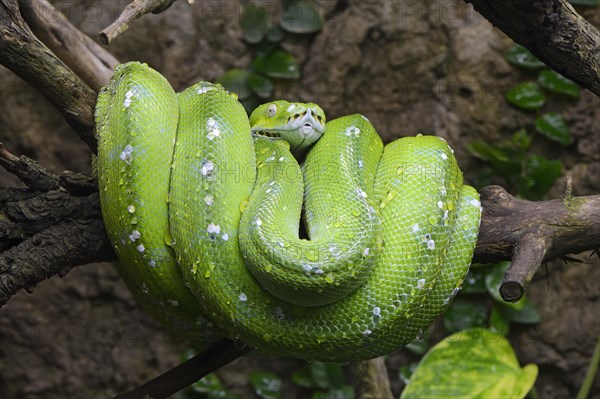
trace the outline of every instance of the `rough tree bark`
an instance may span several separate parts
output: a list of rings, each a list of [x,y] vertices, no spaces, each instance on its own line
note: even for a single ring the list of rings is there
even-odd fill
[[[18,289],[26,289],[55,274],[65,275],[71,267],[95,261],[116,259],[104,232],[94,179],[67,171],[59,176],[51,174],[34,161],[24,157],[16,157],[0,146],[0,164],[28,185],[28,190],[0,188],[0,236],[3,242],[0,255],[0,304],[5,304]],[[2,63],[36,88],[62,112],[68,122],[94,152],[96,145],[93,133],[93,110],[96,90],[105,83],[116,60],[61,18],[49,27],[39,15],[39,10],[51,11],[51,6],[44,1],[38,4],[43,8],[35,9],[31,0],[20,0],[21,9],[33,30],[55,53],[38,40],[21,17],[16,0],[1,0],[0,24]],[[512,259],[513,263],[503,283],[502,294],[506,300],[515,301],[521,297],[541,262],[571,253],[597,248],[600,242],[600,196],[572,197],[568,191],[562,199],[540,202],[525,201],[513,197],[501,188],[492,186],[481,190],[483,210],[482,224],[474,261],[487,262]],[[600,34],[562,1],[553,1],[550,8],[545,1],[519,2],[471,1],[477,9],[516,41],[521,43],[549,65],[593,92],[600,95]],[[100,34],[108,43],[126,29],[129,22],[148,12],[159,12],[169,7],[175,0],[139,1],[135,0],[115,23]],[[381,374],[382,360],[357,364],[354,371],[366,377],[359,397],[367,398],[366,392],[376,392],[376,397],[390,397],[388,381],[374,382]],[[227,355],[210,365],[214,368],[244,353],[248,349],[235,349],[229,341],[224,341],[218,351]],[[525,28],[525,20],[534,21],[533,28],[546,27],[538,36]],[[141,397],[141,393],[154,391],[136,390],[119,398]],[[62,48],[65,42],[67,49],[78,49],[76,53]],[[190,378],[186,366],[183,373]],[[520,18],[513,19],[514,10]],[[213,371],[210,367],[202,372]]]
[[[473,5],[476,10],[515,41],[524,46],[546,64],[560,73],[600,96],[600,32],[577,13],[569,3],[563,0],[465,0]]]

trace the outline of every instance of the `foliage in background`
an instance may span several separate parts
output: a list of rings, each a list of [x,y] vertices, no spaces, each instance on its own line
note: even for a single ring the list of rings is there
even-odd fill
[[[516,195],[531,200],[541,200],[562,172],[563,167],[561,160],[549,160],[540,155],[530,153],[529,149],[533,139],[537,134],[562,146],[569,146],[572,142],[568,124],[561,114],[554,112],[542,112],[543,107],[551,98],[548,93],[578,100],[581,91],[578,85],[554,71],[550,70],[524,47],[515,45],[506,52],[507,61],[523,70],[538,71],[537,81],[529,81],[516,85],[506,93],[506,100],[512,105],[520,109],[531,112],[534,129],[530,130],[523,128],[513,134],[512,138],[493,144],[480,140],[474,141],[467,147],[472,154],[486,162],[486,166],[475,175],[476,185],[480,187],[490,184],[494,177],[502,178],[508,189],[514,191]]]
[[[277,374],[265,371],[252,371],[248,374],[248,378],[257,399],[284,399],[284,384],[293,384],[299,389],[306,393],[306,398],[315,399],[354,399],[353,387],[347,384],[342,365],[331,363],[311,362],[292,374],[291,382],[285,381]],[[177,395],[174,399],[241,399],[227,390],[215,374],[210,374]],[[194,352],[189,352],[183,360],[187,360],[193,356]]]
[[[280,44],[289,35],[309,35],[320,31],[323,25],[323,20],[315,4],[307,0],[295,0],[293,1],[282,1],[284,11],[279,21],[272,21],[267,8],[257,5],[251,4],[245,7],[241,20],[242,33],[246,42],[253,46],[255,54],[253,59],[246,69],[230,69],[217,80],[228,90],[235,92],[248,113],[272,97],[275,80],[296,80],[300,78],[300,67],[295,57],[283,49]]]

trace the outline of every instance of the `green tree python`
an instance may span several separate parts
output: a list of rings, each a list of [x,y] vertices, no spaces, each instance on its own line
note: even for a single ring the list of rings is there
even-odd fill
[[[204,348],[223,336],[242,342],[268,355],[327,361],[354,361],[384,355],[411,342],[443,312],[459,290],[471,262],[482,212],[477,192],[464,182],[450,146],[441,138],[433,136],[404,137],[385,146],[366,116],[350,115],[326,122],[322,109],[314,104],[275,101],[258,107],[249,117],[235,96],[216,84],[202,81],[177,94],[164,77],[144,64],[133,62],[118,66],[110,83],[99,94],[96,110],[98,149],[97,166],[102,212],[108,234],[120,261],[118,268],[126,285],[143,307],[169,329]],[[293,155],[307,153],[301,166]]]

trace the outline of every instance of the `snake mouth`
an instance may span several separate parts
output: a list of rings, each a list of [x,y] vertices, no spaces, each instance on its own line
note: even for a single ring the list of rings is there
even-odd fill
[[[302,113],[296,114],[288,118],[286,125],[283,129],[288,130],[296,130],[306,136],[315,134],[322,135],[325,129],[323,118],[319,114],[308,108]]]

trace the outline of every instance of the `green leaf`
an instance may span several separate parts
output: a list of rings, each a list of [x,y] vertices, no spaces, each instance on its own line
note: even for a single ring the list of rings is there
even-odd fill
[[[523,150],[527,150],[531,144],[532,136],[529,135],[525,129],[521,129],[516,132],[515,132],[513,136],[512,143],[518,148]]]
[[[241,26],[244,39],[251,44],[256,44],[260,42],[270,28],[270,24],[268,10],[264,7],[250,4],[245,7],[241,20]]]
[[[522,324],[535,324],[539,323],[541,318],[540,315],[533,304],[527,299],[525,299],[524,304],[522,308],[518,310],[514,309],[508,309],[508,314],[510,318],[511,322]]]
[[[403,367],[399,370],[398,375],[399,378],[405,385],[409,383],[411,377],[414,372],[414,371],[418,365],[418,362],[412,362],[407,365]]]
[[[546,70],[541,71],[538,76],[538,80],[541,85],[546,89],[553,92],[567,95],[575,99],[579,98],[580,94],[580,87],[576,83],[571,80],[552,70]]]
[[[526,175],[530,181],[526,186],[518,186],[519,194],[530,200],[540,200],[548,191],[562,172],[562,163],[558,160],[548,160],[542,156],[532,155],[527,159],[524,170]]]
[[[273,373],[260,371],[250,372],[249,376],[250,382],[254,389],[256,394],[262,399],[277,399],[281,398],[282,381],[280,377]]]
[[[240,101],[244,108],[247,114],[250,115],[254,109],[256,109],[261,103],[257,96],[253,95],[251,95],[251,96],[245,99],[241,100]]]
[[[422,355],[426,353],[429,348],[429,344],[427,339],[425,339],[425,335],[422,336],[417,338],[413,341],[407,345],[405,347],[406,350],[410,351],[410,352],[418,355]]]
[[[568,0],[570,4],[577,5],[591,7],[595,7],[599,5],[600,5],[600,0]]]
[[[255,58],[252,64],[255,70],[269,77],[287,79],[298,79],[300,76],[300,70],[296,60],[292,55],[280,49],[278,49],[265,56],[260,56]]]
[[[522,68],[527,69],[537,69],[544,68],[545,64],[538,59],[526,48],[520,45],[514,45],[506,52],[505,57],[510,63]]]
[[[308,388],[315,388],[316,386],[313,382],[310,369],[310,365],[307,364],[299,370],[292,374],[292,381],[297,385],[301,387]]]
[[[545,113],[536,119],[535,124],[537,131],[552,140],[566,146],[572,142],[569,128],[564,118],[559,113]]]
[[[499,290],[506,271],[507,271],[510,266],[510,261],[505,261],[489,267],[489,271],[486,277],[485,281],[488,291],[493,298],[500,303],[513,308],[517,309],[521,309],[524,304],[524,300],[522,299],[515,303],[505,302],[501,296]]]
[[[474,265],[472,265],[463,283],[463,286],[461,292],[463,294],[479,294],[486,293],[487,289],[485,285],[485,277],[487,273],[485,266],[481,267],[477,267]]]
[[[250,74],[248,71],[239,69],[230,69],[223,74],[217,81],[219,83],[227,90],[237,94],[239,100],[244,100],[251,96],[251,91],[248,83],[248,79]]]
[[[444,314],[443,324],[446,331],[451,333],[473,327],[486,326],[487,318],[487,310],[485,305],[479,301],[475,301],[463,298],[458,298],[452,303]]]
[[[340,364],[326,363],[315,361],[310,366],[310,371],[312,380],[316,386],[323,389],[332,388],[339,388],[343,385],[344,379],[343,371]]]
[[[325,392],[321,392],[321,391],[313,393],[312,399],[354,399],[354,391],[352,386],[345,385],[340,388],[330,390]]]
[[[265,98],[269,98],[273,91],[273,83],[271,79],[255,73],[251,73],[248,78],[248,84],[250,88],[258,97]]]
[[[493,307],[490,316],[489,329],[502,335],[507,335],[509,331],[510,321],[510,316],[508,312],[509,308],[500,303],[496,302]]]
[[[467,148],[470,153],[475,156],[483,160],[493,162],[509,162],[509,158],[505,152],[501,149],[490,145],[483,141],[477,140],[468,144]]]
[[[269,31],[266,36],[266,39],[270,42],[274,43],[278,43],[282,41],[285,37],[285,31],[278,25],[274,25]]]
[[[311,2],[304,0],[299,0],[290,4],[283,13],[280,23],[281,27],[289,32],[299,34],[306,34],[318,32],[323,28],[323,21],[315,5]]]
[[[541,108],[545,102],[545,97],[539,86],[534,82],[526,82],[515,86],[506,93],[506,98],[509,103],[519,108],[526,110],[535,110]]]
[[[538,372],[537,366],[533,364],[521,368],[510,344],[503,336],[486,329],[478,328],[459,332],[446,338],[432,348],[419,364],[401,395],[401,399],[424,398],[524,398],[533,386]]]
[[[201,393],[209,393],[214,391],[218,391],[223,389],[221,382],[215,374],[210,374],[190,386],[194,392]]]

